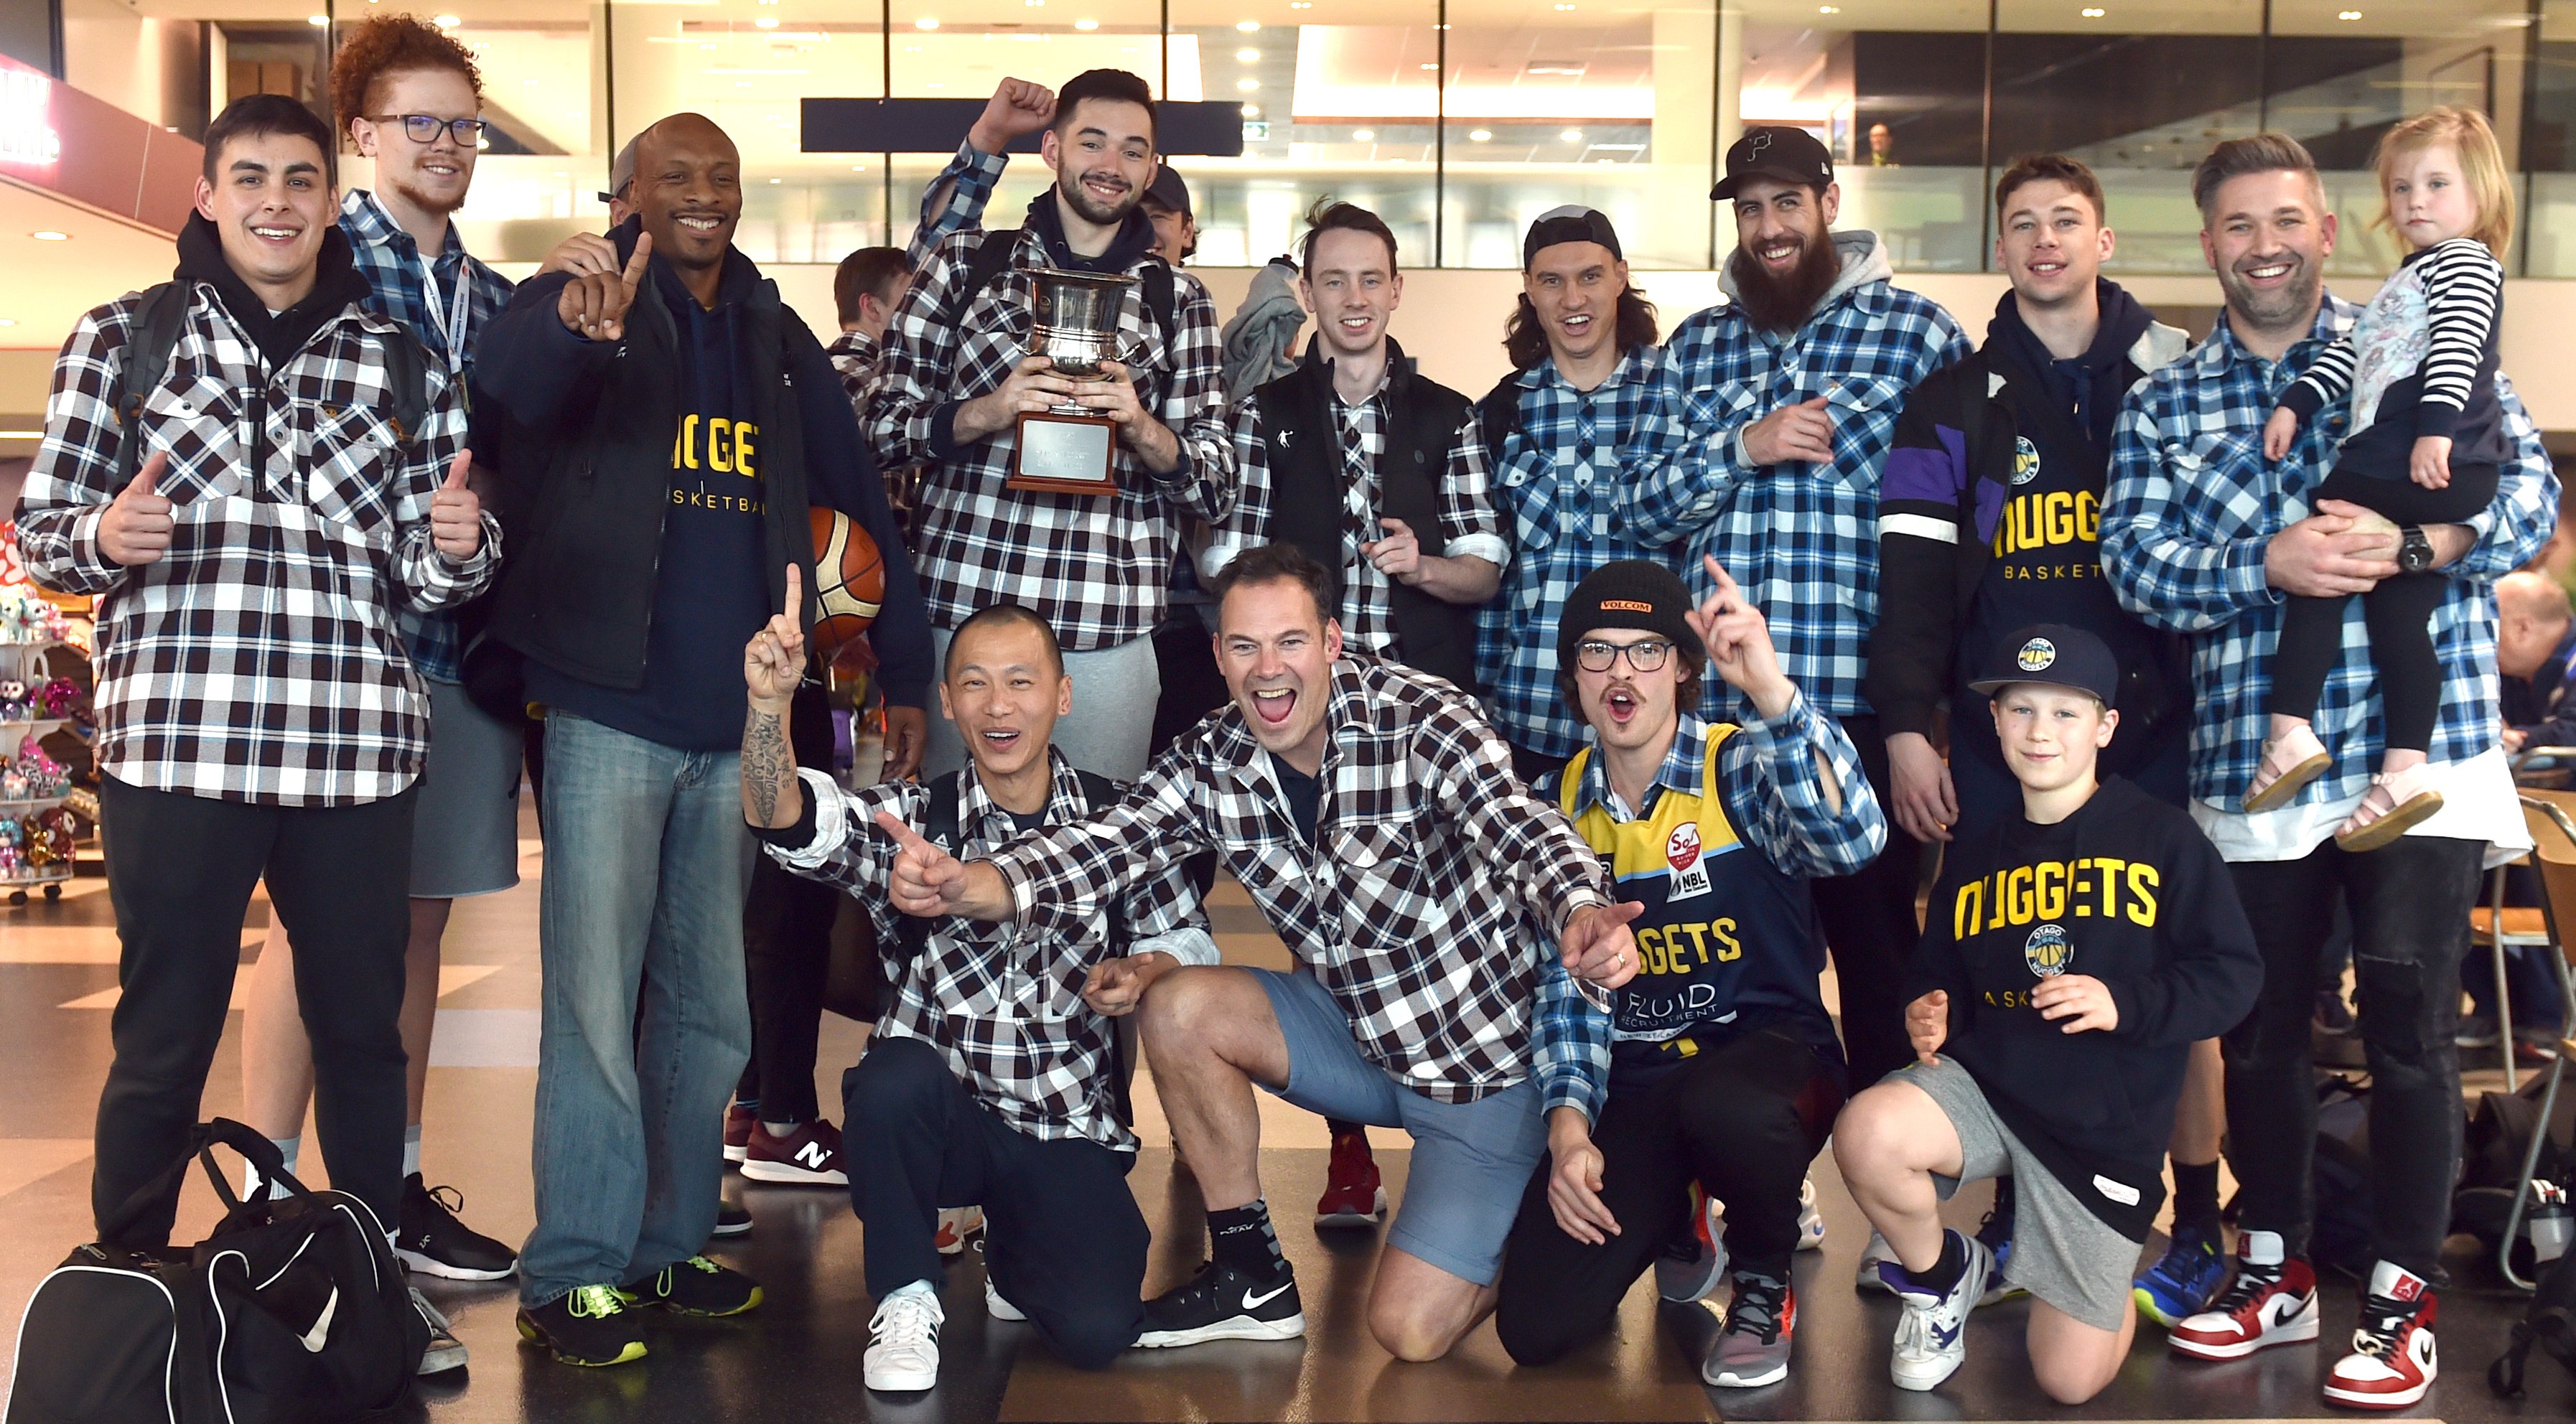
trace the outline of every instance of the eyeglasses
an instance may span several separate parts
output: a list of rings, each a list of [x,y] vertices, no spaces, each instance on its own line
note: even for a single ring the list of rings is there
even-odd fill
[[[425,146],[435,142],[442,128],[446,129],[460,146],[472,148],[481,137],[486,126],[483,120],[473,117],[444,120],[433,115],[421,114],[388,115],[360,115],[373,123],[384,124],[399,120],[406,136],[414,142]]]
[[[1663,665],[1673,646],[1668,640],[1648,639],[1626,644],[1616,644],[1593,640],[1579,642],[1576,649],[1577,664],[1586,672],[1607,673],[1620,655],[1625,654],[1631,668],[1640,673],[1653,673]]]

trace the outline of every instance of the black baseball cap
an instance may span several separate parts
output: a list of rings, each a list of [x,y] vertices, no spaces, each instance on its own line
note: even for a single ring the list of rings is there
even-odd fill
[[[1614,259],[1625,260],[1621,244],[1609,219],[1597,210],[1576,205],[1565,205],[1547,211],[1533,221],[1523,240],[1524,272],[1528,271],[1537,253],[1550,246],[1572,242],[1595,242],[1610,251]]]
[[[1556,642],[1560,670],[1570,673],[1575,663],[1575,649],[1588,634],[1603,628],[1635,628],[1653,632],[1684,648],[1696,649],[1701,646],[1685,615],[1696,606],[1679,577],[1666,565],[1646,560],[1620,560],[1605,564],[1583,578],[1563,605]]]
[[[1827,147],[1803,128],[1785,125],[1762,125],[1747,129],[1725,154],[1725,176],[1711,191],[1712,200],[1730,199],[1747,178],[1768,178],[1782,182],[1822,188],[1834,181],[1833,159]]]
[[[2068,625],[2042,624],[2023,628],[1998,641],[1968,688],[1989,697],[2005,686],[2023,683],[2048,684],[2090,694],[2107,707],[2115,704],[2119,681],[2118,661],[2103,640],[2091,632]]]
[[[1194,216],[1189,190],[1179,175],[1167,164],[1158,162],[1156,174],[1146,190],[1144,198],[1157,203],[1167,210],[1186,216]]]

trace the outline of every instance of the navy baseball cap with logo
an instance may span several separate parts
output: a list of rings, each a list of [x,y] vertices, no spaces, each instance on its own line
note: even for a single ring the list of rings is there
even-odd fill
[[[2060,686],[2092,695],[2107,707],[2115,704],[2120,676],[2116,657],[2098,635],[2069,625],[2043,624],[2023,628],[1998,641],[1977,676],[1968,685],[1973,692],[1990,696],[2007,685],[2030,683]]]
[[[1781,182],[1821,188],[1834,182],[1833,160],[1827,147],[1803,128],[1785,125],[1765,125],[1748,128],[1725,155],[1725,177],[1712,189],[1711,200],[1729,200],[1747,178],[1766,178]]]

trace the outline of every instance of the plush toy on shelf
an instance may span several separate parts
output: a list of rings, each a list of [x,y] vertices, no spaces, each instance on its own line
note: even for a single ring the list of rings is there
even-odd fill
[[[16,722],[30,720],[32,713],[32,705],[27,684],[16,678],[0,679],[0,722]]]

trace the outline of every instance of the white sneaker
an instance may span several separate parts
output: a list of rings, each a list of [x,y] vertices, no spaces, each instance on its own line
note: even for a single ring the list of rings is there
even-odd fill
[[[1964,1360],[1964,1329],[1968,1316],[1988,1287],[1993,1271],[1993,1257],[1986,1245],[1953,1229],[1944,1234],[1959,1242],[1967,1261],[1960,1278],[1946,1294],[1937,1296],[1888,1281],[1903,1306],[1891,1355],[1891,1379],[1899,1388],[1917,1391],[1930,1390],[1945,1381]],[[1890,1273],[1904,1280],[1901,1265]]]
[[[989,1318],[1007,1322],[1021,1322],[1027,1320],[1027,1315],[1002,1297],[988,1276],[984,1286],[984,1296]]]
[[[1895,1261],[1895,1255],[1881,1234],[1873,1229],[1856,1267],[1854,1284],[1856,1290],[1889,1293],[1891,1289],[1877,1270],[1879,1263]]]
[[[1798,1237],[1795,1249],[1801,1251],[1821,1250],[1825,1240],[1825,1223],[1816,1205],[1816,1194],[1812,1177],[1802,1179],[1798,1225]]]
[[[863,1379],[867,1389],[886,1392],[924,1391],[934,1387],[939,1373],[938,1335],[945,1314],[935,1292],[905,1288],[885,1298],[870,1321],[870,1340],[863,1359]]]

